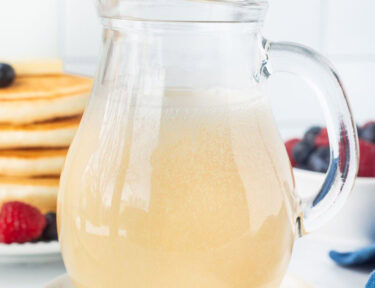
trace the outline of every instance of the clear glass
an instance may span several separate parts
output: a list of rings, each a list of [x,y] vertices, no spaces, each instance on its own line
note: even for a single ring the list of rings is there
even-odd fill
[[[79,130],[69,151],[62,177],[58,203],[58,226],[64,261],[76,288],[116,287],[141,288],[207,288],[279,288],[287,267],[295,238],[317,228],[335,214],[347,198],[355,179],[358,157],[357,140],[349,105],[336,74],[325,59],[308,49],[292,43],[275,43],[265,40],[260,32],[266,6],[263,1],[210,1],[166,0],[149,7],[147,1],[102,1],[99,6],[105,30],[102,55],[92,95]],[[273,72],[289,72],[306,79],[316,91],[325,109],[331,144],[332,162],[324,185],[316,197],[302,202],[295,193],[292,170],[264,92],[267,80]],[[129,8],[129,3],[138,5],[135,11]]]

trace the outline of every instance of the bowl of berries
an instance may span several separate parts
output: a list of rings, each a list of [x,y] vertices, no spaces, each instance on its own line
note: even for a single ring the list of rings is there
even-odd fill
[[[322,228],[320,232],[331,237],[343,238],[367,243],[375,241],[375,121],[371,121],[361,126],[357,126],[359,140],[360,156],[358,176],[352,193],[345,206],[333,220],[327,225]],[[326,127],[314,126],[306,130],[302,137],[289,139],[285,144],[294,172],[296,188],[302,197],[310,197],[317,193],[324,181],[330,162],[330,152],[328,135]]]

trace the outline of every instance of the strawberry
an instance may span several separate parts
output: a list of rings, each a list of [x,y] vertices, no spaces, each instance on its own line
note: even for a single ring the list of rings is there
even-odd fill
[[[297,164],[292,154],[293,147],[302,140],[298,138],[294,138],[285,142],[285,146],[292,166],[295,167],[296,167],[296,163]]]
[[[373,144],[366,141],[360,139],[359,141],[360,151],[360,158],[358,176],[361,177],[375,177],[375,147]]]
[[[8,202],[3,204],[0,213],[0,242],[8,244],[13,243],[23,243],[31,241],[37,239],[41,236],[44,229],[46,225],[46,220],[43,214],[36,208],[30,205],[20,202],[15,201],[13,202]]]
[[[325,127],[324,129],[322,129],[320,133],[319,133],[315,139],[315,145],[318,147],[328,147],[329,145],[328,131]]]

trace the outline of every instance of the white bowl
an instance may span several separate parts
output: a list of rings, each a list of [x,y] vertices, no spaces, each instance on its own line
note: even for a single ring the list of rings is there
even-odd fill
[[[358,177],[353,190],[347,202],[343,208],[330,222],[316,232],[333,237],[350,240],[366,244],[375,242],[375,178],[370,178]],[[325,178],[325,174],[294,168],[294,173],[296,184],[296,188],[299,194],[303,197],[308,197],[312,195],[315,195],[320,188]]]

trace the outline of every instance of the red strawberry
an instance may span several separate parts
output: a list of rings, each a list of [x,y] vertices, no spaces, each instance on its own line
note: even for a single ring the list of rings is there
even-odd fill
[[[22,243],[34,240],[40,237],[46,225],[46,221],[44,216],[40,212],[37,208],[21,202],[14,201],[3,204],[0,213],[0,242],[8,244],[11,243]]]
[[[374,145],[370,143],[360,139],[359,141],[360,151],[360,159],[358,175],[360,177],[375,177],[375,147]]]
[[[324,129],[322,129],[320,133],[319,133],[315,139],[315,145],[318,147],[328,147],[329,145],[328,131],[325,127]]]
[[[292,166],[295,167],[296,167],[296,163],[297,164],[294,158],[293,159],[292,151],[294,146],[302,140],[298,138],[294,138],[285,142],[285,146]]]

